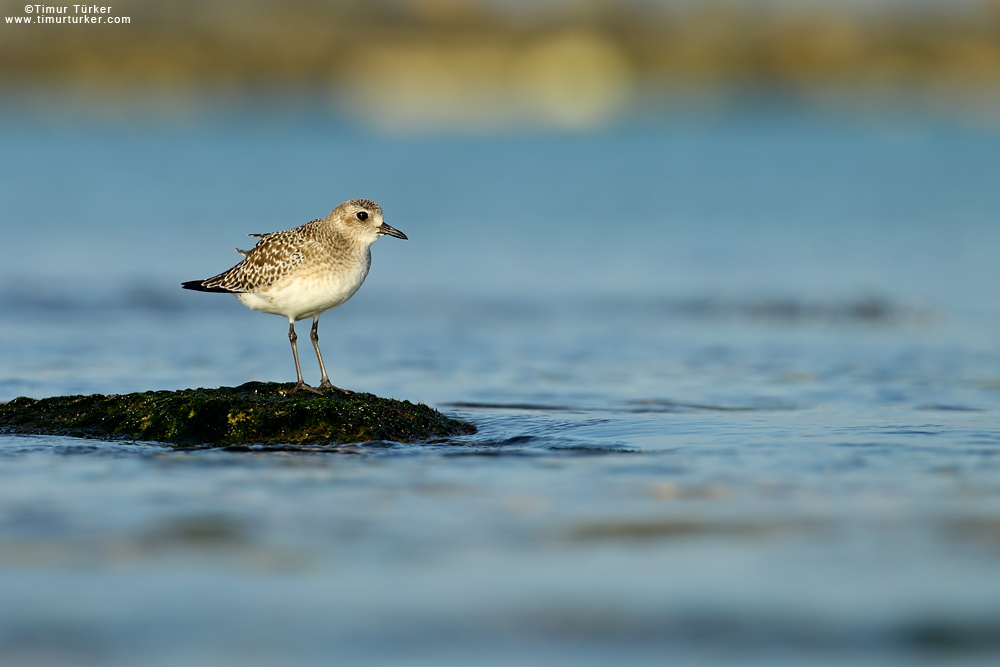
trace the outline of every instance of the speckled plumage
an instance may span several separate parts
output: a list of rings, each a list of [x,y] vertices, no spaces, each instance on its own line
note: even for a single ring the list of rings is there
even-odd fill
[[[228,270],[206,280],[184,282],[181,287],[200,291],[233,293],[247,308],[288,317],[290,325],[289,332],[300,388],[311,389],[302,380],[298,361],[294,321],[313,317],[312,338],[322,373],[321,387],[330,386],[319,350],[317,327],[320,314],[344,303],[359,289],[366,277],[371,263],[370,246],[383,234],[405,239],[405,235],[384,223],[382,209],[375,202],[365,199],[352,199],[338,206],[326,218],[314,220],[296,228],[267,234],[251,234],[261,238],[249,252],[237,249],[245,258]]]
[[[305,261],[316,263],[329,259],[330,252],[327,247],[332,239],[324,239],[323,220],[314,220],[297,228],[268,234],[260,234],[260,239],[254,247],[246,252],[243,261],[232,268],[201,282],[203,286],[238,293],[258,292],[272,286],[282,278],[299,270]]]

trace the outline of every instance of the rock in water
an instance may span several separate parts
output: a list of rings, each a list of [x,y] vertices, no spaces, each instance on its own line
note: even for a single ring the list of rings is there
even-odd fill
[[[163,442],[183,446],[224,446],[262,444],[329,445],[380,440],[415,442],[476,432],[472,424],[447,417],[429,406],[363,394],[344,395],[331,391],[322,396],[305,393],[292,393],[295,384],[250,382],[240,386],[176,391],[156,391],[118,395],[71,396],[36,399],[21,397],[0,405],[0,432],[8,433],[67,436],[109,440],[134,440]]]

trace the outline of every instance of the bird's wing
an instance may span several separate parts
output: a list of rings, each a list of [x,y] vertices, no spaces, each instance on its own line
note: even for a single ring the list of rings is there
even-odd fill
[[[303,258],[302,247],[315,242],[302,232],[300,227],[295,229],[263,235],[258,243],[246,253],[244,260],[227,271],[204,281],[202,286],[237,293],[244,293],[261,291],[272,285],[301,264]]]
[[[248,236],[262,239],[267,237],[273,234],[273,233],[249,233]],[[238,248],[235,248],[237,252],[245,257],[247,257],[250,251],[244,250]]]

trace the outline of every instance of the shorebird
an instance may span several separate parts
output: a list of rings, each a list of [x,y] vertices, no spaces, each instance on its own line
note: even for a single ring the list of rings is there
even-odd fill
[[[235,249],[245,258],[232,268],[211,278],[181,283],[183,288],[207,292],[231,293],[250,309],[283,316],[289,319],[289,337],[296,369],[297,383],[294,391],[306,390],[321,394],[320,389],[331,388],[347,393],[330,382],[319,347],[318,322],[321,314],[344,303],[353,296],[365,280],[371,264],[370,246],[381,236],[387,235],[406,240],[406,235],[384,222],[381,206],[367,199],[352,199],[337,206],[326,218],[314,220],[293,229],[265,234],[249,234],[260,239],[250,251]],[[303,382],[296,344],[295,322],[312,317],[311,338],[322,374],[319,390]]]

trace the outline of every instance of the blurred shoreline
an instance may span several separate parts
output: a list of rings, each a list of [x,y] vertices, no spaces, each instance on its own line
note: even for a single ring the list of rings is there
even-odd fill
[[[1000,2],[932,3],[875,3],[882,11],[846,3],[716,2],[572,2],[532,3],[423,0],[371,3],[298,0],[289,3],[227,2],[129,3],[116,6],[115,13],[132,18],[128,26],[3,25],[0,46],[0,93],[5,101],[63,99],[97,107],[143,107],[155,112],[241,98],[258,90],[275,97],[314,99],[371,127],[393,131],[435,129],[485,131],[514,127],[592,129],[643,109],[698,109],[726,107],[763,94],[823,107],[875,109],[914,106],[933,112],[956,113],[992,125],[1000,121]],[[4,2],[4,15],[22,15],[24,6]]]

